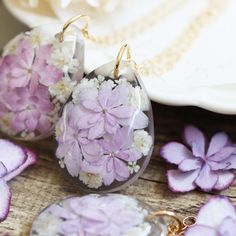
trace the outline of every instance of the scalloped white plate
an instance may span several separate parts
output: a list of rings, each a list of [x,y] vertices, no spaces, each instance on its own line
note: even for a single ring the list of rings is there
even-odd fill
[[[234,22],[236,22],[236,0],[229,0],[229,3],[216,19],[212,21],[209,25],[201,30],[199,36],[194,42],[191,47],[170,72],[160,77],[153,74],[147,77],[142,78],[151,99],[160,103],[179,106],[190,105],[201,107],[211,111],[227,114],[236,114],[236,48],[235,44],[236,40],[236,28]],[[188,26],[188,22],[195,16],[205,9],[208,0],[187,0],[187,3],[174,13],[172,17],[167,18],[138,37],[127,40],[131,46],[133,53],[133,57],[137,63],[142,61],[161,51],[165,48]],[[130,6],[118,8],[115,13],[103,15],[104,14],[93,15],[93,22],[90,27],[90,31],[100,35],[106,34],[134,19],[142,17],[143,12],[148,12],[157,4],[162,4],[162,2],[168,0],[157,0],[137,1],[133,0],[126,4],[132,4],[134,10],[130,15]],[[54,13],[48,8],[46,3],[43,0],[40,5],[40,13],[20,7],[16,0],[4,0],[5,5],[17,18],[31,27],[36,25],[67,19],[69,15],[73,16],[76,12],[79,13],[77,7],[69,8],[66,12],[56,8]],[[101,46],[87,41],[85,68],[87,72],[115,58],[117,52],[121,44],[109,46]],[[226,2],[228,0],[217,0]]]

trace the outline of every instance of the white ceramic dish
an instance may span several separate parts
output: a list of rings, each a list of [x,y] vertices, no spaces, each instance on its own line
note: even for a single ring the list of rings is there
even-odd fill
[[[202,29],[187,52],[180,59],[173,69],[162,76],[158,76],[154,74],[147,76],[142,76],[145,85],[149,95],[152,100],[160,103],[180,106],[187,105],[191,105],[201,107],[211,111],[227,114],[236,114],[236,49],[235,45],[236,39],[236,29],[234,25],[236,21],[236,1],[229,0],[229,3],[212,22]],[[188,26],[188,22],[205,9],[208,0],[188,0],[186,4],[182,6],[181,10],[174,12],[172,17],[168,17],[158,24],[137,37],[126,40],[131,46],[133,53],[133,58],[138,64],[166,48]],[[142,17],[143,12],[149,12],[157,3],[162,5],[162,2],[167,0],[158,0],[136,1],[134,0],[126,4],[134,4],[134,13],[130,14],[130,7],[121,7],[113,13],[112,19],[108,20],[111,14],[94,16],[91,24],[90,31],[98,35],[108,34],[121,25],[125,25],[128,22]],[[65,19],[75,14],[75,10],[69,8],[64,15],[56,8],[54,12],[41,4],[40,9],[40,14],[36,14],[35,11],[20,7],[16,0],[4,0],[5,5],[17,18],[31,27],[37,25]],[[87,41],[86,44],[87,48],[85,65],[87,73],[88,72],[99,66],[108,62],[113,59],[122,43],[109,46],[103,46]],[[228,2],[223,0],[216,0],[219,2]]]

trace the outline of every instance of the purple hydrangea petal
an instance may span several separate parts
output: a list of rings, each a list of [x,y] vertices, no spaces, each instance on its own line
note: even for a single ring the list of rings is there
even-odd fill
[[[133,129],[143,129],[147,127],[149,123],[149,119],[145,113],[141,111],[138,111],[138,113],[134,115],[134,118],[132,126],[133,126]]]
[[[205,155],[205,144],[206,142],[204,134],[197,128],[193,126],[190,125],[186,127],[184,131],[184,137],[185,141],[192,149],[194,156],[201,157],[203,158]]]
[[[169,186],[172,191],[177,192],[187,192],[195,189],[196,188],[196,184],[194,182],[197,177],[199,173],[199,171],[198,170],[186,172],[182,172],[179,170],[170,170],[167,172],[168,182]]]
[[[208,203],[203,206],[200,210],[197,217],[196,223],[199,224],[205,225],[216,229],[220,226],[222,222],[226,217],[230,217],[234,220],[236,220],[236,210],[235,208],[229,199],[225,197],[214,197],[209,200]]]
[[[214,172],[211,170],[209,165],[205,164],[201,170],[200,171],[199,175],[196,180],[195,182],[197,185],[198,186],[205,191],[211,191],[214,187],[216,184],[218,180],[218,174]]]
[[[192,158],[189,158],[184,160],[179,164],[178,168],[180,169],[180,170],[185,172],[188,171],[199,169],[202,167],[202,161],[195,158],[196,159]]]
[[[226,159],[236,151],[236,148],[231,146],[227,146],[229,147],[224,147],[215,154],[214,155],[207,158],[209,160],[215,161],[218,162],[224,161]]]
[[[230,217],[226,217],[223,221],[220,227],[219,228],[220,235],[225,236],[223,235],[231,236],[235,236],[236,234],[236,220],[234,220]]]
[[[226,189],[230,186],[231,186],[235,178],[235,177],[234,173],[233,173],[229,171],[219,171],[217,172],[218,176],[218,180],[215,186],[214,187],[215,190],[221,191]]]
[[[227,134],[223,132],[218,132],[220,133],[216,133],[212,138],[210,142],[209,147],[207,152],[207,156],[211,156],[215,154],[219,151],[229,143],[229,138]]]
[[[198,235],[207,236],[221,236],[215,229],[208,226],[202,225],[197,225],[193,226],[188,229],[187,230],[185,234],[183,235],[188,236],[200,236]]]
[[[236,169],[236,155],[234,155],[236,154],[232,155],[226,160],[224,161],[228,164],[226,169],[230,170],[231,169]]]
[[[0,222],[4,221],[6,218],[9,212],[10,203],[11,199],[11,192],[9,187],[6,182],[2,179],[0,179]]]
[[[187,159],[191,159],[193,156],[191,152],[182,144],[175,142],[171,142],[162,147],[160,153],[162,157],[170,163],[179,165],[181,162]]]
[[[0,161],[0,178],[7,174],[7,169],[4,164]]]

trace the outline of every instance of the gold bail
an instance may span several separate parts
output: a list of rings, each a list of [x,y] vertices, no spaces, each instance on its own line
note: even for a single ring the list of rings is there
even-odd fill
[[[124,54],[125,50],[127,51],[127,60],[130,61],[131,59],[131,51],[130,47],[127,43],[123,45],[120,49],[116,58],[116,62],[114,70],[114,77],[116,80],[119,76],[119,70],[120,64]]]
[[[64,40],[64,35],[69,26],[75,22],[76,21],[82,18],[86,18],[85,26],[84,27],[80,29],[82,31],[83,35],[87,35],[88,33],[88,28],[90,19],[89,16],[81,14],[79,15],[77,15],[68,20],[64,25],[62,30],[59,34],[59,38],[60,42],[63,42]]]

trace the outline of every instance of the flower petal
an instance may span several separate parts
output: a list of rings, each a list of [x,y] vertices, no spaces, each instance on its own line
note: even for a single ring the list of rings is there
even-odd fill
[[[233,182],[235,177],[233,173],[229,171],[220,171],[222,172],[218,172],[218,180],[215,186],[214,187],[215,190],[219,190],[219,191],[227,189]]]
[[[184,172],[193,170],[200,169],[202,165],[202,162],[199,160],[195,158],[190,158],[192,159],[188,158],[190,159],[186,159],[181,162],[178,167],[180,170]]]
[[[149,119],[145,113],[141,111],[138,112],[138,113],[134,115],[134,118],[132,126],[133,126],[133,129],[143,129],[147,127],[149,122]]]
[[[211,170],[209,165],[205,164],[201,170],[198,177],[195,182],[202,190],[207,191],[211,191],[214,187],[216,184],[218,180],[218,174],[214,172]]]
[[[228,144],[229,140],[229,138],[227,134],[223,132],[218,132],[220,133],[216,133],[212,138],[210,142],[209,147],[207,152],[207,156],[210,156],[215,154]]]
[[[7,170],[3,163],[1,161],[0,164],[0,178],[1,178],[7,174]]]
[[[184,137],[185,141],[192,149],[194,156],[203,157],[205,156],[205,142],[206,142],[204,134],[197,128],[193,126],[189,125],[190,126],[185,127],[184,133]]]
[[[26,154],[22,148],[16,145],[11,142],[6,140],[0,139],[0,161],[6,168],[8,173],[16,169],[22,165],[25,161],[27,157]]]
[[[220,236],[215,229],[204,225],[196,225],[191,227],[186,231],[187,232],[183,235],[188,236],[201,236],[199,235],[206,236]]]
[[[231,219],[233,218],[227,217],[223,220],[223,222],[220,227],[218,231],[220,232],[220,235],[235,236],[236,234],[236,220]]]
[[[179,170],[169,170],[167,173],[169,188],[174,192],[187,192],[195,189],[196,187],[195,183],[194,182],[198,175],[199,171],[196,171],[182,172]]]
[[[0,222],[4,221],[6,218],[8,214],[10,205],[11,197],[11,192],[9,187],[6,182],[2,179],[0,179]]]
[[[229,199],[225,197],[212,197],[208,202],[208,203],[203,206],[200,210],[197,217],[196,223],[199,224],[203,224],[210,227],[217,228],[221,225],[222,221],[227,217],[231,217],[234,220],[236,220],[236,210],[235,208]]]
[[[3,179],[6,181],[8,181],[19,175],[28,167],[35,164],[37,162],[37,158],[36,154],[31,151],[32,150],[26,149],[25,150],[27,157],[26,161],[18,168],[13,171],[9,173],[5,176],[4,177]]]
[[[231,146],[227,146],[229,147],[225,147],[223,148],[215,154],[209,157],[207,157],[208,160],[217,161],[215,162],[220,162],[228,158],[234,153],[236,152],[236,148]]]
[[[193,157],[191,152],[182,144],[175,142],[170,142],[161,148],[160,154],[164,159],[170,163],[175,164],[179,164],[183,161],[187,159],[189,159]]]

